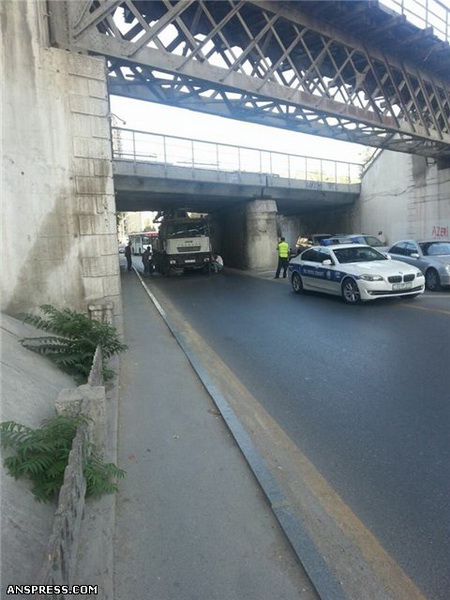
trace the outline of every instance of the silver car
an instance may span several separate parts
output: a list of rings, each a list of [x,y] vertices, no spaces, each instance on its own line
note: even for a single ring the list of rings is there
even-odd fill
[[[364,234],[351,234],[330,236],[330,240],[334,243],[338,243],[342,244],[347,243],[363,244],[375,247],[378,251],[383,252],[387,251],[388,246],[373,235],[362,233]]]
[[[419,268],[425,276],[426,288],[431,291],[436,291],[445,286],[450,286],[450,240],[427,240],[417,241],[409,239],[398,241],[387,250],[388,254],[394,259],[402,261]]]

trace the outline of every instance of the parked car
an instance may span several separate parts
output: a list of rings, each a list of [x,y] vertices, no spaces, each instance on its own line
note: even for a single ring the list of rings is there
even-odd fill
[[[304,251],[298,256],[291,260],[288,267],[290,280],[294,292],[299,293],[305,290],[313,290],[341,296],[346,303],[355,304],[361,301],[369,301],[384,297],[406,297],[413,298],[424,292],[425,286],[425,279],[423,273],[417,268],[396,260],[392,260],[371,246],[359,244],[339,244],[330,246],[316,246]]]
[[[120,244],[118,248],[119,255],[120,254],[124,254],[125,252],[125,246],[124,244]]]
[[[337,235],[331,237],[331,240],[337,243],[350,243],[365,244],[375,248],[380,251],[387,250],[388,246],[379,240],[376,236],[368,234],[359,234]]]
[[[326,239],[332,237],[332,234],[328,233],[317,233],[315,234],[310,234],[300,235],[296,243],[297,255],[304,250],[313,246],[320,245],[321,241]]]
[[[445,286],[450,286],[450,240],[425,240],[417,241],[409,239],[398,241],[387,250],[388,254],[393,258],[404,262],[419,268],[425,276],[426,288],[431,291],[436,291]]]

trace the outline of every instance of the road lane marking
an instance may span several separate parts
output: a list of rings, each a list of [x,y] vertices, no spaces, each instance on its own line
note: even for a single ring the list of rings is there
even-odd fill
[[[275,501],[272,506],[273,511],[292,511],[305,527],[309,537],[328,566],[335,574],[348,600],[361,600],[361,590],[365,591],[363,596],[372,600],[427,600],[411,580],[308,459],[284,432],[275,421],[206,342],[187,322],[159,289],[157,298],[158,307],[166,312],[188,344],[190,353],[194,355],[236,415],[276,480],[280,483],[287,501],[283,499],[279,507]],[[152,299],[157,299],[141,279],[143,285]]]
[[[423,310],[429,312],[433,312],[441,314],[450,315],[450,310],[441,309],[437,308],[421,306],[420,305],[412,304],[404,302],[399,302],[398,305],[418,310]]]

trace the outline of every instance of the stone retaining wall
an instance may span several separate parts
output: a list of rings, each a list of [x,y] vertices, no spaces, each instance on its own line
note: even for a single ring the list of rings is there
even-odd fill
[[[85,503],[86,482],[83,473],[90,450],[90,442],[94,443],[101,454],[104,450],[106,443],[106,398],[105,389],[102,385],[102,355],[99,347],[95,355],[89,378],[89,383],[74,389],[62,390],[58,395],[56,406],[57,413],[84,414],[89,418],[89,422],[78,427],[73,443],[65,473],[63,486],[61,488],[53,525],[53,530],[46,548],[44,560],[37,579],[39,585],[73,585],[76,571],[79,540]],[[61,594],[45,595],[37,594],[35,600],[58,600],[71,597]]]

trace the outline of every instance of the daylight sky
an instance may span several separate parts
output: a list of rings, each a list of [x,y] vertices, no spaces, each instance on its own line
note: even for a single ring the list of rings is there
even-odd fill
[[[199,113],[195,111],[114,96],[111,96],[111,113],[126,123],[118,125],[130,129],[197,139],[274,151],[359,163],[363,162],[362,155],[368,152],[364,146],[275,128]]]

